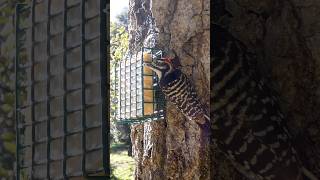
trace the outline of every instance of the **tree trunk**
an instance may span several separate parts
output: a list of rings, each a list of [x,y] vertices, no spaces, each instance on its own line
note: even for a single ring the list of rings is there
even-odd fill
[[[319,33],[320,28],[319,13],[320,2],[315,0],[302,1],[296,0],[263,0],[259,1],[251,0],[247,1],[237,0],[225,0],[225,10],[221,10],[223,2],[217,7],[214,22],[219,24],[227,28],[248,47],[249,51],[253,53],[257,56],[259,69],[272,87],[278,92],[281,100],[280,105],[284,113],[287,117],[287,123],[290,131],[293,136],[293,141],[305,165],[320,178],[320,110],[320,54],[319,43],[320,37]]]
[[[130,24],[129,28],[130,40],[130,46],[131,51],[138,50],[142,45],[147,46],[150,38],[156,40],[156,47],[165,51],[174,50],[180,58],[183,67],[182,70],[187,73],[193,82],[204,105],[209,106],[209,52],[209,0],[165,0],[161,1],[137,0],[131,0],[129,4],[129,14]],[[133,154],[136,161],[135,179],[210,179],[210,169],[209,143],[200,144],[201,136],[200,129],[197,124],[186,119],[171,103],[167,103],[167,108],[166,119],[163,121],[151,122],[133,126],[131,136],[133,144]]]
[[[282,109],[287,118],[288,125],[299,153],[308,169],[312,170],[316,175],[320,177],[320,121],[320,60],[320,51],[319,47],[320,33],[320,2],[316,0],[309,0],[305,1],[297,0],[217,0],[212,2],[214,7],[211,12],[213,16],[213,22],[225,27],[248,47],[248,50],[257,56],[259,71],[268,79],[268,83],[279,93]],[[209,154],[210,142],[203,147],[199,146],[200,130],[196,124],[185,119],[172,104],[168,103],[167,110],[167,117],[165,121],[148,123],[133,126],[131,136],[133,144],[133,154],[136,161],[135,179],[202,179],[233,180],[244,179],[213,146]],[[150,31],[155,27],[158,32],[157,45],[165,50],[173,49],[177,52],[183,66],[183,70],[192,80],[203,103],[209,107],[209,35],[209,0],[165,0],[161,1],[143,0],[130,0],[130,8],[129,12],[130,20],[130,49],[134,50],[145,43]]]

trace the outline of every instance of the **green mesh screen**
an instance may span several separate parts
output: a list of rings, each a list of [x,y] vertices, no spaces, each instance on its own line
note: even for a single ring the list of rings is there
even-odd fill
[[[30,4],[17,4],[16,9],[16,112],[17,136],[17,179],[67,179],[74,177],[97,175],[102,176],[109,176],[108,136],[109,130],[107,121],[106,104],[107,100],[106,79],[107,64],[106,57],[107,40],[106,23],[106,0],[33,0]]]
[[[143,47],[140,51],[132,55],[129,55],[117,64],[115,68],[115,80],[116,112],[116,118],[119,123],[139,123],[148,121],[159,120],[164,119],[165,99],[157,83],[157,78],[156,74],[149,69],[145,68],[142,63],[146,62],[157,61],[158,58],[162,58],[163,54],[161,50],[150,48]]]

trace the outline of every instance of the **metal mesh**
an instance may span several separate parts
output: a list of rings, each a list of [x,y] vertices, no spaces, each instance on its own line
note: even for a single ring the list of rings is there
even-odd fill
[[[74,1],[66,0],[54,0],[38,1],[34,0],[31,5],[21,4],[16,5],[16,111],[17,137],[17,179],[64,179],[72,177],[98,175],[109,176],[108,133],[108,127],[106,109],[106,42],[106,15],[103,11],[106,6],[106,1],[78,0]]]
[[[143,63],[146,62],[156,61],[157,59],[162,57],[162,51],[156,49],[143,47],[141,51],[133,55],[129,55],[123,60],[118,63],[115,68],[115,93],[117,101],[116,104],[116,118],[118,121],[118,123],[140,123],[148,121],[159,120],[164,119],[164,111],[165,101],[164,96],[158,86],[157,81],[157,77],[155,73],[145,67],[143,67]]]

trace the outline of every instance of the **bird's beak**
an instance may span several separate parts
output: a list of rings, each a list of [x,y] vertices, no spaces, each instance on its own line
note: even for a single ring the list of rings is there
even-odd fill
[[[144,66],[150,69],[157,74],[158,78],[160,79],[162,77],[162,73],[160,69],[159,69],[151,63],[143,63],[143,67]]]

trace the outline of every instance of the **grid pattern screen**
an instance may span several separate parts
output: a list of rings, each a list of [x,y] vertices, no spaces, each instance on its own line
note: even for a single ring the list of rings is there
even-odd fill
[[[144,66],[143,67],[143,63],[153,62],[162,57],[162,51],[150,48],[142,48],[142,50],[133,55],[129,55],[121,61],[116,65],[115,72],[116,81],[115,86],[116,98],[117,100],[116,117],[119,121],[130,122],[140,122],[164,119],[164,97],[157,83],[157,77],[155,73],[150,69]]]
[[[108,146],[108,134],[106,108],[106,73],[107,69],[106,60],[106,14],[104,10],[106,2],[102,0],[35,0],[30,4],[18,4],[16,8],[16,102],[17,144],[17,179],[64,179],[76,177],[96,175],[107,176],[109,171]]]

